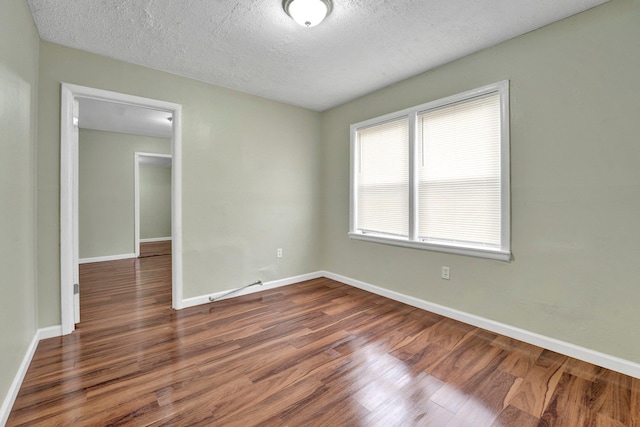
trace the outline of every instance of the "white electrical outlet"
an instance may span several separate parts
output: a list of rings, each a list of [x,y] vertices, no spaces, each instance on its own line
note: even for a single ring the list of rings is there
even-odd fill
[[[450,278],[450,268],[447,266],[442,266],[441,273],[441,275],[442,279],[449,280]]]
[[[282,258],[283,256],[283,252],[282,248],[277,248],[277,258]]]

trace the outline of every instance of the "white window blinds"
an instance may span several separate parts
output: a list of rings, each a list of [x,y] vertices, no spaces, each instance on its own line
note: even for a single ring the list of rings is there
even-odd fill
[[[503,81],[351,125],[351,162],[350,237],[361,240],[507,261],[511,260],[510,241],[509,131],[509,81]]]
[[[489,95],[456,103],[418,114],[417,119],[418,171],[418,239],[449,244],[500,247],[501,241],[501,148],[500,96],[498,92]]]
[[[364,128],[357,131],[358,148],[357,181],[357,219],[358,229],[363,232],[382,233],[403,236],[408,236],[409,176],[408,160],[409,156],[409,136],[408,129],[409,123],[407,117]]]

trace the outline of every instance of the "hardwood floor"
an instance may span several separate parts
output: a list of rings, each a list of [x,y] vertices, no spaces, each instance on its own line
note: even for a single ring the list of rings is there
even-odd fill
[[[315,280],[174,312],[171,308],[170,255],[81,265],[82,321],[74,334],[40,342],[8,421],[9,426],[37,425],[68,426],[145,425],[204,426],[561,426],[640,426],[640,380],[635,379],[501,336],[326,279]]]
[[[154,256],[165,255],[171,255],[172,251],[172,241],[168,240],[169,241],[147,242],[140,242],[140,252],[139,257],[141,258]]]

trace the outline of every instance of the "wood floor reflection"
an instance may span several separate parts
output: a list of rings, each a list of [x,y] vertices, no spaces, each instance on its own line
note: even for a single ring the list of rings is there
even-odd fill
[[[319,279],[175,312],[171,308],[171,256],[154,257],[83,265],[81,271],[82,321],[74,334],[40,342],[8,421],[9,426],[35,425],[90,426],[122,425],[227,426],[553,426],[640,426],[640,380],[635,379],[359,290],[328,279]]]
[[[165,241],[149,242],[141,242],[139,248],[139,257],[142,258],[154,256],[167,255],[172,255],[172,240],[163,240]]]

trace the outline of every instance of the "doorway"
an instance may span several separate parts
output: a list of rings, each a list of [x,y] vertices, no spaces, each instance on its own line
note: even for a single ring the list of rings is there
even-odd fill
[[[172,159],[171,178],[171,214],[172,256],[172,308],[182,309],[182,267],[181,186],[181,105],[173,103],[81,86],[62,83],[61,100],[61,176],[60,209],[61,277],[61,323],[63,335],[71,333],[80,319],[78,269],[79,254],[78,223],[78,129],[80,113],[80,99],[96,100],[170,113],[172,127],[171,134],[171,154]]]
[[[171,222],[170,201],[171,197],[170,190],[170,176],[172,165],[172,159],[170,155],[156,153],[136,152],[134,156],[134,216],[135,220],[134,233],[135,256],[138,258],[147,256],[171,253]]]

